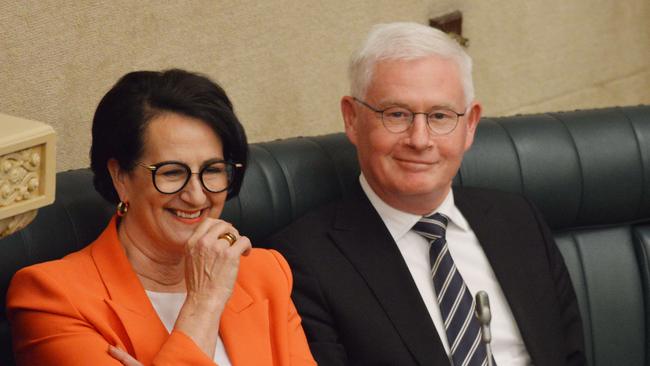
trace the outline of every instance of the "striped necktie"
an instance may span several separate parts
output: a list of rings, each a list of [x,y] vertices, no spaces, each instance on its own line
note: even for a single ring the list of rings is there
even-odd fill
[[[449,252],[445,236],[446,229],[449,219],[444,215],[437,213],[430,216],[424,217],[415,224],[413,230],[427,239],[431,245],[430,249],[431,273],[451,352],[452,359],[455,366],[476,366],[488,364],[486,347],[481,343],[480,325],[474,314],[474,300],[468,289]]]

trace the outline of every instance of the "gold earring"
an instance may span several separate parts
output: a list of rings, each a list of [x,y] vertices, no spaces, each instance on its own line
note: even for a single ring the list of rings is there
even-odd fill
[[[118,217],[122,217],[125,216],[128,211],[129,204],[127,203],[129,202],[120,201],[117,205],[117,215]]]

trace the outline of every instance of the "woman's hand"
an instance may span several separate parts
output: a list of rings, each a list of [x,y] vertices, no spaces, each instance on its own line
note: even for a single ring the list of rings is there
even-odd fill
[[[185,249],[185,279],[187,291],[187,296],[176,322],[174,328],[183,332],[194,340],[197,344],[208,356],[213,357],[218,335],[219,322],[226,303],[231,296],[238,273],[241,255],[247,255],[251,249],[251,244],[248,238],[240,236],[238,231],[230,224],[220,219],[206,218],[196,229],[189,239]],[[232,244],[223,235],[229,233],[237,239]]]
[[[120,348],[110,345],[109,346],[108,353],[113,357],[119,361],[125,366],[143,366],[143,364],[138,361],[130,355],[125,351]]]
[[[251,244],[248,238],[240,236],[238,231],[230,224],[222,220],[208,218],[201,223],[190,237],[185,248],[185,276],[188,300],[200,302],[209,301],[222,301],[224,306],[232,292],[239,268],[240,255],[247,255],[251,248]],[[236,239],[232,244],[223,235],[230,234]]]

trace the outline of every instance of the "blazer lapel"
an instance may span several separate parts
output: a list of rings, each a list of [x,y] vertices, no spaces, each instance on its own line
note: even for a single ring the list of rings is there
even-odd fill
[[[334,228],[330,232],[331,237],[341,251],[355,267],[366,282],[404,342],[418,363],[423,365],[438,364],[448,364],[449,361],[430,316],[400,252],[380,217],[359,188],[356,197],[345,201],[339,208]]]
[[[169,334],[157,315],[129,262],[117,236],[116,221],[114,216],[107,228],[98,239],[96,243],[91,249],[91,254],[108,293],[108,297],[105,301],[118,317],[128,336],[124,345],[129,353],[133,355],[141,362],[148,364],[153,358],[167,338]]]
[[[233,364],[238,365],[273,364],[271,345],[271,341],[268,300],[254,302],[252,298],[238,282],[237,283],[222,315],[220,323],[220,335],[224,343],[229,358]]]
[[[168,332],[160,320],[129,262],[117,236],[116,221],[114,217],[107,228],[91,249],[91,254],[109,295],[105,301],[118,317],[128,337],[123,340],[128,351],[144,364],[149,364],[169,336]],[[272,364],[271,340],[268,313],[268,301],[254,302],[252,298],[237,281],[233,292],[225,307],[220,324],[220,333],[229,357],[233,364],[249,365],[258,364]]]

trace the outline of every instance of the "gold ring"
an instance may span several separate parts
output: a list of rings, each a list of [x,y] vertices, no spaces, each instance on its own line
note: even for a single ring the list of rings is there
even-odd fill
[[[223,239],[229,242],[230,247],[231,246],[236,242],[237,238],[234,234],[230,233],[224,233],[219,236],[218,239]]]

